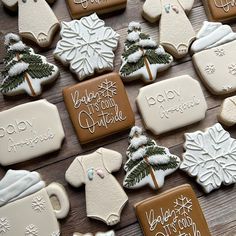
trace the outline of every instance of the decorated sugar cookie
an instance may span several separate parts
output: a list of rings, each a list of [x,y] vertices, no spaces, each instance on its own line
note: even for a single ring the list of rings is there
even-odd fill
[[[78,156],[73,162],[68,169],[65,176],[67,181],[74,187],[78,187],[85,184],[86,196],[86,204],[87,216],[101,221],[111,226],[117,224],[120,220],[120,215],[124,206],[129,199],[120,185],[111,173],[119,170],[122,164],[122,155],[119,153],[108,149],[100,148],[93,153],[86,155],[82,156]]]
[[[127,1],[128,0],[111,0],[113,1],[107,0],[67,0],[68,5],[71,17],[74,19],[78,19],[82,17],[83,16],[90,15],[90,14],[95,12],[98,14],[102,14],[109,13],[111,12],[120,10],[126,7]]]
[[[221,124],[228,126],[232,126],[236,124],[236,96],[231,96],[233,97],[229,97],[224,100],[221,106],[219,116],[218,114],[218,119]]]
[[[180,159],[176,156],[171,154],[168,149],[164,147],[158,146],[154,140],[145,136],[142,129],[136,126],[134,126],[131,130],[129,137],[130,144],[126,153],[128,160],[125,165],[124,168],[127,173],[124,179],[123,186],[127,188],[134,189],[142,187],[148,184],[152,189],[157,189],[161,188],[164,184],[164,178],[178,169],[180,163]]]
[[[54,52],[54,56],[59,60],[65,65],[70,65],[71,72],[75,73],[78,79],[82,80],[89,76],[91,76],[96,72],[110,71],[113,70],[113,65],[114,55],[113,51],[117,48],[119,36],[113,29],[109,27],[105,27],[105,22],[97,17],[95,13],[87,17],[85,17],[80,20],[76,20],[69,22],[62,22],[61,36],[62,38],[57,44],[57,46]]]
[[[236,1],[232,0],[204,0],[203,3],[205,7],[208,18],[213,21],[219,21],[224,22],[235,19],[236,17]]]
[[[236,182],[236,140],[230,137],[229,133],[223,129],[221,125],[218,123],[213,126],[209,128],[204,132],[200,131],[197,131],[193,133],[186,133],[185,135],[186,141],[184,146],[185,146],[186,151],[183,155],[183,161],[180,168],[186,172],[191,176],[196,177],[196,181],[202,186],[206,193],[209,193],[215,189],[219,189],[222,184],[227,185],[232,184]]]
[[[3,79],[0,85],[0,92],[7,96],[12,96],[24,93],[26,93],[30,96],[39,96],[42,92],[42,85],[50,83],[54,81],[58,77],[59,73],[58,67],[50,63],[48,63],[45,57],[34,53],[33,49],[27,46],[20,40],[19,36],[11,33],[5,36],[5,46],[7,51],[6,56],[4,60],[4,68],[1,72],[1,76]]]
[[[134,80],[138,79],[142,79],[145,83],[149,83],[155,81],[158,73],[169,68],[173,60],[173,58],[170,54],[166,53],[162,46],[159,46],[156,42],[152,40],[150,36],[141,32],[141,27],[140,23],[134,22],[130,22],[128,29],[128,34],[127,39],[125,42],[125,50],[122,56],[122,64],[120,70],[120,74],[123,80],[128,82]]]
[[[115,232],[114,231],[110,231],[105,233],[99,232],[94,235],[95,236],[115,236]],[[93,236],[93,234],[87,233],[88,234],[74,233],[73,236]]]
[[[193,190],[190,185],[186,184],[169,190],[154,197],[149,198],[140,202],[135,205],[135,209],[137,217],[141,226],[144,236],[171,236],[169,235],[178,236],[211,236],[208,226],[197,198]]]
[[[218,22],[209,22],[205,21],[197,36],[197,40],[192,44],[191,50],[194,55],[192,57],[194,65],[199,75],[205,84],[212,93],[218,95],[227,94],[236,91],[236,61],[235,57],[236,43],[236,33],[234,33],[229,25],[223,25]]]
[[[51,183],[50,185],[46,186],[40,175],[36,172],[31,172],[23,170],[9,170],[0,182],[0,216],[1,214],[0,234],[6,236],[11,236],[15,235],[20,236],[60,236],[60,227],[58,223],[58,219],[64,219],[68,214],[70,206],[68,197],[63,186],[57,183]],[[50,199],[52,196],[56,197],[60,205],[60,209],[54,209]]]
[[[181,58],[187,55],[190,45],[194,41],[195,37],[195,33],[193,28],[186,14],[192,9],[195,0],[146,0],[143,7],[143,14],[144,18],[151,22],[157,22],[160,18],[160,44],[170,53],[176,58]]]
[[[38,44],[41,47],[46,47],[50,45],[52,41],[54,35],[60,26],[57,18],[51,9],[48,3],[53,3],[55,0],[15,0],[10,1],[8,0],[2,0],[3,4],[8,8],[13,11],[18,10],[19,19],[18,20],[18,26],[20,35],[23,37],[31,40]]]

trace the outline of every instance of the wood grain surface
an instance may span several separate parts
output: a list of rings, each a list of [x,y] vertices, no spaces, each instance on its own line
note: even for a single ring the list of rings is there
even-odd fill
[[[70,198],[71,208],[69,215],[65,220],[61,221],[62,236],[72,236],[73,232],[80,232],[84,233],[88,232],[105,231],[109,229],[106,225],[99,221],[89,219],[86,217],[85,196],[84,186],[78,189],[73,188],[66,183],[64,176],[66,170],[77,155],[93,152],[99,147],[109,148],[121,152],[125,163],[126,159],[125,153],[128,145],[127,135],[129,131],[86,145],[81,146],[78,141],[63,100],[62,93],[62,89],[67,86],[77,83],[70,71],[59,62],[54,60],[52,53],[60,37],[58,33],[49,49],[40,49],[35,44],[30,44],[36,51],[47,57],[48,61],[57,65],[60,69],[60,77],[55,84],[47,87],[40,98],[44,98],[58,107],[66,135],[66,138],[60,151],[27,162],[4,168],[0,167],[0,177],[2,177],[9,168],[18,169],[37,170],[48,184],[54,181],[61,183],[66,189]],[[129,198],[129,202],[126,206],[122,214],[120,223],[113,228],[119,236],[138,236],[142,234],[134,212],[133,205],[138,202],[146,198],[153,196],[173,187],[188,183],[192,185],[200,202],[211,232],[213,236],[236,236],[236,186],[223,187],[206,196],[193,179],[189,177],[181,171],[178,171],[166,178],[165,186],[160,190],[156,192],[151,190],[147,187],[134,191],[127,191]],[[154,39],[158,40],[158,23],[152,24],[147,23],[141,16],[142,6],[145,0],[128,0],[127,10],[116,13],[109,14],[101,17],[110,26],[120,34],[120,41],[119,46],[116,52],[115,65],[115,71],[118,71],[121,63],[120,57],[124,47],[123,44],[127,34],[127,26],[130,21],[138,21],[142,23],[143,31],[150,34]],[[204,129],[214,124],[217,120],[217,116],[223,97],[218,97],[211,95],[201,83],[208,106],[207,116],[204,120],[196,124],[166,134],[159,137],[154,137],[150,132],[146,132],[161,145],[168,147],[172,153],[181,157],[183,152],[184,133]],[[159,74],[159,81],[184,74],[188,74],[197,80],[199,80],[191,61],[191,57],[189,56],[181,60],[174,62],[172,67],[166,72]],[[17,13],[12,13],[0,4],[0,37],[9,32],[18,33],[17,25],[18,19]],[[136,125],[143,126],[141,118],[136,106],[135,102],[139,89],[143,86],[142,82],[135,82],[125,85],[130,101],[132,107],[135,114]],[[189,16],[195,30],[198,31],[206,17],[202,2],[199,0],[195,0],[194,8]],[[23,96],[12,98],[5,98],[0,94],[0,111],[8,109],[17,105],[32,101],[33,99],[27,96]],[[68,21],[71,19],[68,12],[65,0],[58,0],[51,6],[60,21]],[[121,184],[125,173],[122,168],[120,171],[114,174]],[[0,68],[2,68],[2,61],[4,54],[3,44],[1,40],[0,49]],[[230,132],[232,137],[236,138],[236,129],[231,127]],[[231,25],[236,31],[236,23]]]

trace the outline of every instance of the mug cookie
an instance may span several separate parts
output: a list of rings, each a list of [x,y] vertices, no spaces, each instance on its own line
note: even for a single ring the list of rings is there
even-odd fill
[[[143,6],[143,15],[145,19],[152,23],[157,22],[160,18],[160,44],[170,53],[176,58],[181,58],[187,55],[190,45],[194,41],[195,37],[195,33],[193,28],[186,14],[192,9],[195,0],[146,0]]]
[[[199,75],[204,83],[210,91],[214,94],[219,95],[228,94],[236,91],[236,61],[235,57],[236,43],[236,33],[233,32],[230,26],[219,23],[213,22],[209,22],[205,21],[202,27],[197,36],[197,40],[192,44],[191,50],[194,54],[192,58],[195,67]]]
[[[135,211],[142,229],[144,236],[164,236],[171,235],[175,236],[179,235],[184,236],[190,235],[203,236],[211,236],[208,226],[200,206],[197,198],[193,190],[190,185],[186,184],[169,190],[163,193],[151,198],[145,200],[140,202],[135,205]]]
[[[82,144],[90,142],[130,128],[134,125],[134,115],[132,110],[123,84],[118,74],[116,73],[111,73],[74,85],[63,90],[64,100],[71,119],[79,139]]]
[[[9,170],[0,182],[0,211],[1,219],[0,232],[5,236],[11,236],[15,235],[20,236],[60,236],[60,227],[58,223],[58,219],[62,219],[67,216],[70,208],[69,200],[67,195],[63,186],[57,183],[51,183],[50,185],[46,186],[37,172],[31,172],[23,170]],[[56,197],[61,205],[59,210],[54,209],[50,199],[52,196]]]
[[[120,185],[111,173],[117,171],[121,168],[122,162],[122,155],[119,153],[108,149],[100,148],[98,150],[90,154],[82,156],[79,156],[75,159],[66,172],[65,176],[67,181],[74,187],[79,187],[85,183],[86,199],[86,206],[87,216],[104,222],[105,223],[110,226],[117,224],[120,220],[120,215],[124,207],[128,200],[128,198],[126,194]]]
[[[160,188],[164,185],[164,178],[178,169],[180,162],[180,158],[170,153],[168,148],[158,146],[154,140],[145,136],[143,130],[135,125],[131,130],[129,137],[129,142],[130,144],[127,150],[126,154],[128,158],[124,168],[127,173],[124,179],[123,186],[130,189],[134,189],[142,187],[148,185],[152,188],[156,190]]]
[[[89,76],[93,76],[94,72],[113,71],[113,65],[114,55],[113,50],[114,52],[118,45],[119,35],[113,29],[109,27],[105,27],[105,22],[97,17],[95,13],[87,17],[84,17],[80,20],[74,20],[70,22],[62,22],[61,36],[62,38],[57,44],[54,54],[55,58],[61,61],[65,66],[70,65],[70,70],[75,73],[78,79],[82,80]]]
[[[13,1],[6,0],[2,0],[3,4],[10,10],[15,11],[18,9],[18,13],[19,17],[18,22],[19,34],[23,37],[31,40],[38,44],[41,47],[47,47],[51,44],[53,37],[60,26],[59,22],[57,18],[51,9],[47,2],[52,3],[54,0],[33,0],[35,1],[27,0],[11,0]]]
[[[137,22],[131,22],[128,27],[128,34],[127,39],[125,42],[125,50],[121,57],[122,63],[119,73],[123,80],[129,82],[138,79],[142,79],[146,83],[151,83],[157,79],[157,73],[168,69],[173,61],[173,57],[170,54],[166,53],[163,47],[158,45],[149,35],[141,32],[141,24]]]
[[[215,189],[220,188],[221,184],[228,185],[232,184],[236,182],[236,140],[230,137],[229,133],[223,129],[221,125],[218,123],[207,129],[205,132],[199,131],[192,133],[186,133],[185,136],[186,140],[184,146],[186,151],[183,155],[183,161],[179,168],[186,172],[191,176],[197,177],[196,178],[197,183],[201,185],[206,193],[209,193]]]
[[[224,125],[227,126],[232,126],[236,124],[236,96],[231,96],[233,97],[226,98],[223,102],[221,106],[219,115],[218,116],[218,121]]]
[[[5,111],[0,112],[0,165],[10,165],[38,157],[43,155],[60,149],[65,136],[59,114],[56,106],[44,100],[40,100],[34,102],[26,103],[15,107]]]
[[[115,232],[113,231],[109,231],[105,233],[99,232],[94,235],[95,236],[115,236]],[[74,233],[73,236],[93,236],[93,234],[87,233],[88,234]]]
[[[84,16],[89,15],[95,12],[98,14],[102,14],[109,13],[111,12],[120,10],[125,8],[127,3],[127,0],[67,0],[67,2],[70,14],[73,19],[78,19]]]
[[[139,94],[136,101],[144,122],[146,128],[150,130],[157,135],[195,123],[203,119],[204,119],[207,108],[207,106],[202,90],[198,81],[194,79],[187,75],[183,75],[146,86],[140,89]]]
[[[39,96],[42,92],[42,85],[50,83],[57,79],[59,75],[59,71],[58,67],[50,63],[48,63],[45,57],[34,53],[33,49],[25,45],[21,40],[19,36],[11,33],[10,33],[5,36],[6,56],[4,60],[4,68],[1,72],[3,79],[2,83],[0,85],[0,92],[7,96],[12,96],[24,93],[26,93],[30,96]]]
[[[236,17],[236,1],[232,0],[204,0],[203,3],[205,7],[208,18],[212,21],[219,21],[224,22],[235,19]]]

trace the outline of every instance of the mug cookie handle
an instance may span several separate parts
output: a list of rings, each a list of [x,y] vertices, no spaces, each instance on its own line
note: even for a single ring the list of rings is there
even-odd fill
[[[57,218],[57,219],[61,219],[66,217],[68,214],[70,207],[70,205],[68,197],[64,188],[61,184],[55,183],[51,183],[50,185],[46,187],[47,192],[49,196],[49,198],[53,196],[55,196],[58,200],[60,204],[61,208],[58,210],[54,209],[54,212]]]

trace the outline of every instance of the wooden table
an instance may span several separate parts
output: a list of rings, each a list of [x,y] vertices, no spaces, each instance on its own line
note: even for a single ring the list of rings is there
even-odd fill
[[[46,182],[49,183],[56,181],[64,185],[68,193],[71,204],[71,209],[68,217],[61,222],[62,236],[72,236],[73,232],[78,231],[84,233],[88,232],[105,231],[109,229],[106,225],[99,221],[89,219],[86,217],[85,196],[84,186],[78,189],[74,189],[66,183],[64,176],[66,170],[77,155],[92,152],[101,146],[121,152],[125,163],[126,158],[125,154],[128,144],[127,136],[129,131],[121,134],[82,146],[78,142],[76,135],[63,101],[62,90],[66,86],[75,84],[77,82],[68,69],[62,66],[60,62],[54,60],[52,53],[59,38],[58,34],[52,45],[48,50],[37,48],[34,44],[33,46],[36,51],[46,56],[49,61],[56,64],[60,69],[60,78],[51,86],[46,89],[41,97],[46,99],[58,107],[65,131],[66,135],[65,141],[60,151],[28,162],[19,164],[6,168],[1,168],[0,173],[2,177],[8,168],[34,170],[38,171]],[[176,186],[186,183],[191,184],[195,191],[203,210],[213,236],[232,236],[236,235],[236,186],[223,187],[219,190],[215,191],[208,195],[204,194],[201,188],[197,185],[193,179],[189,177],[181,171],[177,171],[166,179],[165,186],[157,192],[152,191],[148,187],[135,191],[127,191],[129,198],[129,203],[125,208],[122,214],[121,222],[114,228],[118,236],[138,236],[142,234],[134,212],[133,205],[137,202]],[[143,31],[149,33],[153,38],[157,40],[158,34],[158,24],[149,24],[141,17],[142,6],[145,0],[128,0],[126,11],[115,14],[104,16],[107,25],[113,27],[121,36],[119,47],[116,52],[115,65],[115,70],[118,71],[121,63],[120,57],[123,50],[123,43],[127,34],[127,26],[130,21],[138,21],[142,23]],[[183,152],[184,133],[206,128],[212,125],[217,121],[216,117],[219,111],[223,98],[212,96],[202,84],[202,87],[208,106],[207,116],[203,121],[185,128],[164,135],[160,137],[155,137],[148,132],[150,136],[156,139],[159,144],[170,148],[172,153],[181,156]],[[189,56],[181,60],[174,63],[171,69],[159,75],[159,80],[164,80],[176,76],[187,74],[198,80],[199,79],[194,69],[191,60]],[[13,14],[5,9],[0,5],[0,31],[4,34],[10,32],[17,33],[17,14]],[[126,85],[126,89],[134,112],[135,112],[136,124],[142,126],[142,122],[135,103],[135,99],[139,90],[144,85],[140,82],[135,82]],[[206,17],[201,0],[195,0],[195,5],[189,17],[196,31],[198,31]],[[0,110],[4,110],[33,100],[32,98],[25,96],[14,98],[4,98],[1,94],[0,99]],[[70,17],[64,0],[58,0],[52,7],[59,20],[70,21]],[[122,185],[124,174],[123,169],[114,174]],[[0,68],[2,68],[3,48],[1,43],[0,60]],[[236,138],[236,132],[233,127],[230,131],[231,135]],[[235,29],[236,25],[232,25]]]

